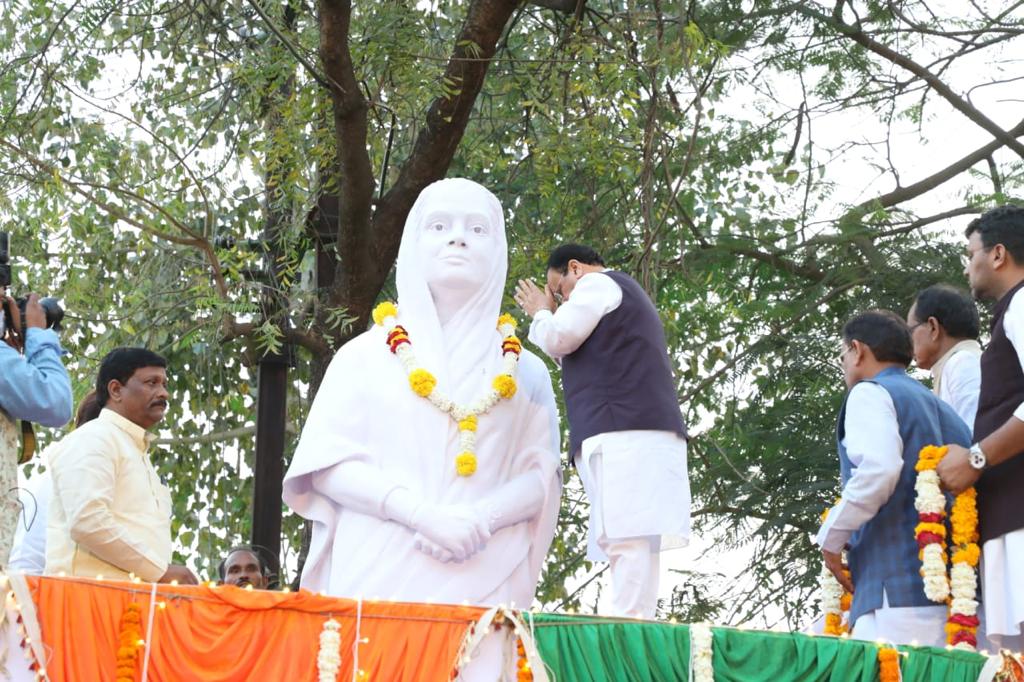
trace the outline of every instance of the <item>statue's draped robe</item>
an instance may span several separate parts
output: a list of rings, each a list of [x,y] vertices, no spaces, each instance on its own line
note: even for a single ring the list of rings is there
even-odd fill
[[[312,541],[301,579],[303,588],[338,596],[456,603],[529,605],[553,535],[558,513],[561,478],[557,411],[548,371],[539,359],[524,349],[519,364],[516,396],[501,402],[479,418],[476,443],[477,471],[469,478],[456,475],[455,459],[460,452],[457,423],[410,389],[404,367],[386,346],[384,330],[376,326],[343,346],[334,358],[316,396],[284,484],[284,502],[313,524]],[[496,327],[507,270],[505,237],[500,205],[487,191],[468,181],[446,180],[426,188],[409,215],[399,255],[397,276],[399,321],[407,330],[420,365],[438,377],[438,387],[458,403],[467,405],[487,391],[501,367],[501,337]],[[399,523],[380,519],[384,500],[374,500],[378,508],[360,509],[341,505],[331,490],[317,489],[315,473],[352,462],[364,462],[390,483],[407,488],[429,505],[475,504],[521,474],[535,470],[544,488],[543,502],[535,518],[496,531],[481,551],[462,563],[439,561],[414,547],[414,531]],[[486,284],[478,288],[442,329],[418,256],[416,240],[432,203],[432,189],[456,189],[489,220],[496,238]]]

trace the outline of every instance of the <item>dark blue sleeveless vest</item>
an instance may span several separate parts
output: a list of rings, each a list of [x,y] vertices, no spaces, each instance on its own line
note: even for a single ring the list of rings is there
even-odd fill
[[[676,432],[685,437],[686,431],[679,407],[677,389],[668,355],[663,326],[655,308],[647,294],[635,280],[623,273],[606,270],[606,274],[622,289],[622,301],[619,307],[604,316],[584,343],[575,351],[562,359],[562,379],[570,436],[569,458],[571,462],[585,439],[601,433],[629,430],[659,430]]]
[[[850,615],[851,622],[855,622],[858,617],[883,607],[883,590],[891,607],[936,606],[925,596],[914,532],[918,517],[914,504],[915,466],[919,451],[926,445],[956,444],[966,446],[970,444],[971,431],[952,409],[900,368],[887,368],[868,381],[879,385],[889,393],[895,407],[903,448],[903,466],[899,481],[891,497],[879,510],[877,514],[851,537],[847,556],[855,589]],[[845,400],[838,419],[837,434],[842,482],[845,487],[854,469],[841,442],[845,436],[844,420],[846,406]]]

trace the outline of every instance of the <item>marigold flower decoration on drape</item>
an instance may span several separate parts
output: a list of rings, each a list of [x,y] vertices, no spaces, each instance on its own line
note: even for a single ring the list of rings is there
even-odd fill
[[[522,638],[517,637],[517,682],[533,682],[534,677],[528,661],[527,654]]]
[[[821,591],[822,609],[825,618],[824,635],[839,636],[849,633],[848,613],[852,603],[852,594],[845,590],[832,573],[828,566],[823,563],[821,573],[819,577],[819,586]],[[831,509],[826,509],[821,515],[821,521],[824,522]],[[849,577],[849,570],[844,564],[844,573]]]
[[[900,682],[902,679],[900,664],[900,655],[897,649],[890,647],[881,647],[877,654],[879,665],[879,676],[880,682]]]
[[[979,626],[977,594],[977,568],[980,558],[976,489],[971,487],[955,497],[950,518],[952,537],[952,567],[947,574],[947,557],[946,499],[940,488],[940,482],[936,468],[949,449],[930,445],[922,448],[915,468],[917,472],[915,506],[919,515],[919,521],[914,531],[922,564],[921,574],[924,580],[925,594],[933,602],[948,603],[949,613],[946,626],[947,642],[955,648],[975,651],[977,646],[977,631]]]
[[[138,648],[143,644],[141,628],[141,610],[138,602],[130,602],[121,616],[118,648],[116,659],[116,682],[134,682],[136,668],[138,660]]]
[[[456,472],[461,476],[471,476],[477,469],[477,459],[475,454],[477,423],[479,417],[487,412],[502,399],[510,399],[515,395],[517,388],[515,377],[523,343],[515,336],[517,324],[514,318],[506,313],[499,316],[497,326],[503,338],[501,343],[503,362],[502,372],[493,379],[487,392],[470,405],[458,405],[437,388],[437,379],[431,372],[419,366],[408,331],[397,322],[398,309],[393,302],[383,302],[373,310],[373,321],[387,331],[386,342],[392,353],[396,355],[407,372],[409,384],[414,393],[428,400],[441,411],[449,415],[458,424],[460,440],[460,453],[456,459]]]

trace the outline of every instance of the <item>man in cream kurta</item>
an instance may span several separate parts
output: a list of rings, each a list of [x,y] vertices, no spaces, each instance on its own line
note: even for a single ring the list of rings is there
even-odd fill
[[[152,435],[147,432],[163,418],[168,398],[163,358],[142,348],[119,348],[106,355],[97,379],[97,400],[103,408],[98,418],[71,433],[52,456],[53,496],[51,503],[47,537],[46,574],[127,579],[133,574],[148,582],[198,582],[185,566],[173,565],[170,529],[171,497],[150,462],[148,451]]]
[[[933,393],[953,408],[969,427],[973,429],[981,382],[980,356],[982,351],[979,342],[980,322],[977,306],[967,293],[947,285],[939,284],[926,288],[918,294],[906,318],[914,346],[914,358],[920,368],[931,371]]]

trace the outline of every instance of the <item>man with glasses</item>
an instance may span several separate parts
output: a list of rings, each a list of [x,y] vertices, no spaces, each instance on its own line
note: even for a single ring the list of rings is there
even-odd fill
[[[997,301],[993,310],[990,341],[981,358],[981,385],[971,447],[951,446],[937,470],[944,485],[955,494],[975,484],[977,491],[980,539],[982,547],[981,574],[989,639],[997,646],[1018,651],[1024,646],[1024,517],[1019,506],[1024,483],[1024,312],[1024,207],[1008,205],[992,209],[968,224],[968,261],[965,272],[975,299]]]
[[[588,559],[610,561],[613,600],[612,615],[636,618],[653,618],[656,610],[660,551],[686,545],[690,530],[690,496],[686,459],[686,434],[662,323],[647,293],[631,276],[605,268],[602,258],[591,248],[574,243],[558,247],[550,254],[544,291],[530,281],[520,280],[514,299],[533,320],[528,339],[560,363],[570,435],[569,456],[576,465],[591,504]]]
[[[947,443],[967,443],[971,432],[953,410],[905,372],[914,353],[908,327],[902,319],[888,311],[870,311],[855,316],[844,325],[839,359],[848,391],[836,425],[843,494],[817,533],[816,543],[821,547],[825,564],[854,599],[849,614],[855,638],[906,644],[916,641],[932,646],[945,645],[946,606],[933,604],[925,594],[914,530],[919,518],[914,505],[917,458],[923,446]],[[850,575],[843,572],[842,552],[846,548]]]
[[[973,427],[977,408],[981,377],[980,362],[981,348],[978,342],[980,324],[977,306],[967,293],[948,285],[938,284],[926,288],[918,294],[907,316],[914,349],[914,358],[918,367],[931,372],[933,393],[952,407],[968,426]]]

